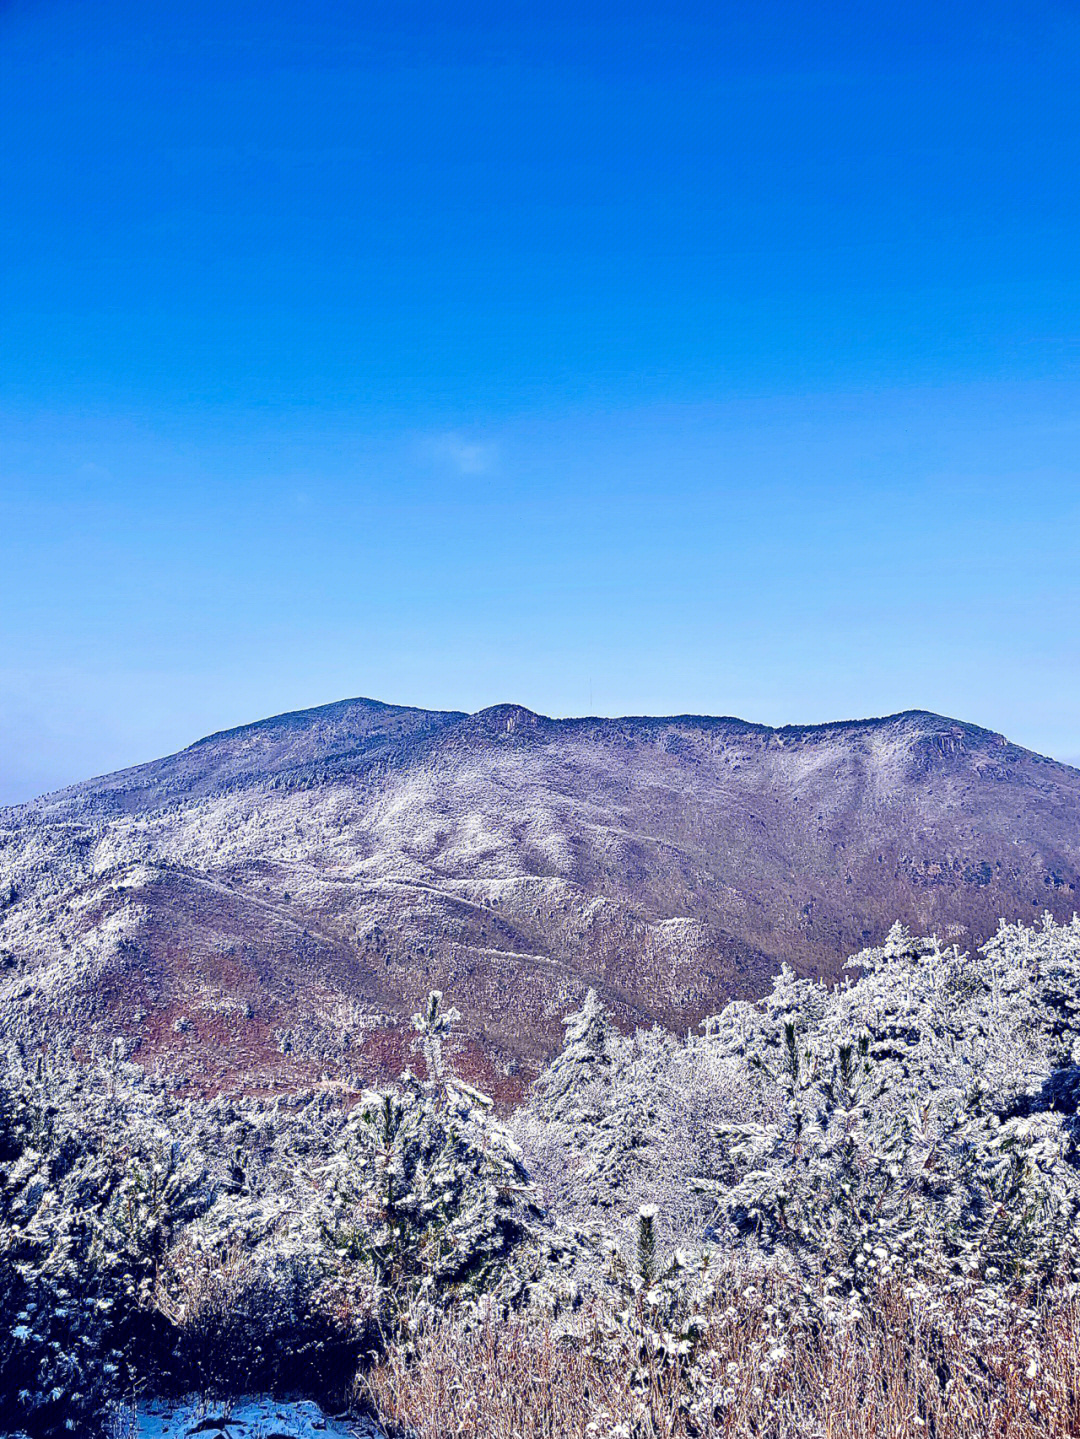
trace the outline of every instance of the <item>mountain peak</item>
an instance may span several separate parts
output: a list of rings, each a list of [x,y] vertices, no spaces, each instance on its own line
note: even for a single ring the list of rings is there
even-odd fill
[[[512,734],[545,728],[553,724],[552,720],[517,704],[509,703],[501,703],[476,712],[470,718],[475,728],[498,734]]]

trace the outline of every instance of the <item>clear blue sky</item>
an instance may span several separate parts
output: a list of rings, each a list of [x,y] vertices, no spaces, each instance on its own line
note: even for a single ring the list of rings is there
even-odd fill
[[[780,724],[928,708],[981,723],[1061,758],[1080,758],[1080,13],[1074,0],[876,3],[395,3],[0,2],[0,799],[15,799],[176,748],[211,730],[353,694],[462,710],[510,699],[549,713],[714,712]]]

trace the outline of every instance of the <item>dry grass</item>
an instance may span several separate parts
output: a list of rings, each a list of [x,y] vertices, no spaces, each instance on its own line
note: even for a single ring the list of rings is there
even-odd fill
[[[1034,1326],[1016,1312],[978,1319],[952,1300],[916,1307],[898,1290],[883,1290],[866,1316],[843,1334],[791,1329],[765,1294],[741,1294],[713,1314],[708,1340],[696,1357],[697,1379],[686,1367],[639,1365],[627,1345],[591,1339],[567,1340],[541,1324],[491,1322],[467,1336],[442,1323],[421,1335],[411,1356],[399,1350],[363,1379],[366,1395],[391,1431],[421,1439],[699,1439],[705,1435],[737,1439],[1064,1439],[1080,1435],[1080,1306],[1074,1301],[1045,1305]]]

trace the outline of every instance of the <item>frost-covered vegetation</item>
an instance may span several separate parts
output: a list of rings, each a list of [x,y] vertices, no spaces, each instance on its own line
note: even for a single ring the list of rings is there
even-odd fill
[[[270,1387],[370,1407],[390,1426],[419,1435],[871,1434],[892,1423],[943,1435],[1077,1433],[1080,1353],[1075,1287],[1080,1229],[1080,924],[1046,921],[1038,927],[1008,926],[972,955],[894,929],[884,945],[854,957],[852,980],[834,989],[784,971],[761,1003],[734,1002],[685,1039],[656,1030],[620,1036],[591,993],[526,1107],[505,1121],[445,1064],[442,1041],[458,1017],[434,995],[415,1021],[420,1070],[384,1092],[328,1092],[285,1100],[191,1099],[113,1054],[107,1062],[78,1068],[51,1054],[10,1054],[0,1105],[0,1410],[10,1428],[42,1436],[106,1426],[113,1402],[136,1391],[234,1393]]]

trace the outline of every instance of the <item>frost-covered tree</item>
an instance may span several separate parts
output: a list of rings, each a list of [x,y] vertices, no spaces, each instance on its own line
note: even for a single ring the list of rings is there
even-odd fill
[[[835,988],[783,970],[761,1002],[733,1002],[684,1042],[644,1035],[610,1041],[601,1088],[586,1065],[560,1057],[538,1084],[536,1096],[515,1129],[540,1176],[562,1175],[561,1208],[581,1224],[607,1212],[609,1229],[629,1233],[641,1202],[659,1205],[658,1231],[667,1244],[755,1249],[838,1293],[855,1293],[879,1272],[956,1274],[994,1283],[1035,1279],[1073,1264],[1078,1207],[1075,1154],[1080,1069],[1075,1062],[1080,1032],[1080,922],[1060,927],[1047,918],[1040,927],[1008,926],[973,956],[894,927],[884,944],[852,958],[859,977]],[[585,1102],[575,1102],[570,1076],[580,1074]]]
[[[581,1009],[564,1018],[565,1037],[563,1049],[538,1079],[535,1086],[535,1106],[545,1120],[573,1125],[595,1117],[602,1109],[617,1046],[618,1035],[594,989],[589,988]]]
[[[17,1059],[8,1071],[17,1091],[7,1099],[0,1167],[0,1298],[5,1322],[0,1323],[0,1410],[32,1434],[49,1434],[83,1426],[89,1432],[104,1412],[104,1399],[132,1366],[143,1340],[154,1276],[175,1226],[192,1220],[209,1202],[204,1166],[196,1153],[184,1158],[141,1125],[136,1107],[118,1129],[115,1092],[108,1081],[97,1085],[78,1073],[60,1071],[39,1058],[28,1071]]]
[[[428,1080],[440,1084],[445,1080],[446,1070],[443,1055],[443,1042],[455,1024],[461,1021],[461,1014],[454,1008],[442,1009],[442,991],[433,990],[429,993],[424,1009],[412,1015],[412,1024],[425,1061]]]
[[[338,1180],[327,1234],[335,1249],[370,1278],[372,1311],[382,1323],[395,1323],[455,1297],[476,1296],[496,1286],[516,1247],[526,1239],[539,1210],[518,1149],[490,1118],[490,1106],[473,1088],[445,1079],[442,1084],[410,1078],[399,1091],[369,1092],[354,1111],[342,1135],[344,1170]]]

